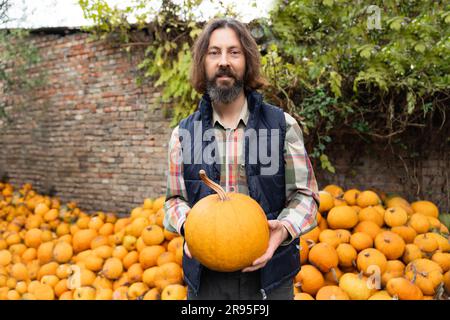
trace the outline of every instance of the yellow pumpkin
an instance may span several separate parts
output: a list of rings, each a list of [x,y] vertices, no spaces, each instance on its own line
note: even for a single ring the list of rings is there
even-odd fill
[[[374,240],[377,235],[381,232],[381,228],[375,222],[371,221],[362,221],[352,230],[356,233],[357,232],[362,232],[367,234]]]
[[[120,277],[123,271],[123,266],[121,261],[117,258],[110,258],[105,261],[102,271],[102,275],[103,275],[107,278],[112,280],[117,279]]]
[[[407,212],[401,207],[392,207],[387,209],[386,208],[384,215],[384,222],[390,227],[395,227],[404,225],[407,222],[408,218]]]
[[[178,284],[173,284],[166,287],[165,287],[161,294],[161,300],[185,300],[187,295],[187,290],[185,286]]]
[[[443,278],[444,284],[444,288],[448,295],[449,293],[450,295],[450,271],[448,271],[444,274]]]
[[[356,232],[354,233],[353,233],[350,239],[350,243],[357,251],[361,251],[365,249],[369,248],[373,246],[373,240],[371,236],[366,233],[362,232]]]
[[[357,189],[350,189],[346,191],[345,190],[343,197],[343,198],[346,202],[348,205],[353,206],[357,204],[357,199],[361,191]]]
[[[421,200],[423,201],[416,201],[412,203],[411,204],[411,208],[412,208],[414,212],[419,213],[436,218],[438,218],[439,214],[439,210],[437,206],[433,203],[429,201]]]
[[[319,241],[327,243],[335,248],[339,245],[341,241],[337,234],[334,230],[328,229],[326,229],[322,231],[319,236]]]
[[[347,293],[339,287],[335,286],[331,285],[333,286],[325,286],[321,288],[320,289],[317,293],[316,296],[316,300],[350,300],[350,299]]]
[[[374,242],[376,248],[384,254],[388,260],[394,260],[400,258],[403,254],[405,247],[405,243],[403,239],[397,234],[393,232],[389,231],[384,231],[377,235]]]
[[[386,287],[387,284],[390,279],[394,278],[401,277],[404,275],[405,265],[399,260],[388,260],[386,264],[386,269],[382,275],[381,279],[381,283],[382,287]]]
[[[426,216],[420,213],[414,213],[410,218],[408,224],[410,226],[419,234],[425,233],[429,231],[430,227],[430,223]]]
[[[147,246],[155,245],[159,245],[160,244],[164,241],[165,237],[163,229],[157,225],[148,225],[142,232],[142,238],[144,242]]]
[[[361,209],[358,214],[359,221],[363,222],[364,221],[370,221],[375,223],[378,227],[382,227],[384,223],[383,217],[381,215],[373,206],[369,206]]]
[[[398,196],[395,196],[385,200],[385,205],[387,208],[394,207],[401,207],[407,212],[408,216],[412,215],[414,212],[410,204],[407,200],[403,198]]]
[[[411,262],[406,266],[405,273],[405,277],[416,284],[421,290],[425,295],[433,295],[437,292],[435,291],[441,282],[443,282],[443,271],[441,267],[435,262],[431,260],[425,259],[418,259]]]
[[[53,253],[53,258],[59,263],[65,263],[70,261],[72,257],[73,253],[73,250],[71,245],[65,242],[59,242],[54,246]]]
[[[357,254],[357,252],[353,246],[349,244],[345,243],[340,243],[336,249],[336,251],[338,255],[339,261],[339,265],[345,267],[350,267],[356,264]]]
[[[212,270],[226,272],[237,271],[249,266],[258,258],[264,254],[268,246],[269,236],[269,229],[267,219],[263,210],[256,201],[250,197],[240,193],[226,193],[220,186],[209,179],[202,169],[199,174],[204,183],[213,189],[217,194],[212,194],[198,201],[190,211],[185,223],[185,238],[192,256],[205,266]]]
[[[375,206],[381,203],[381,201],[378,195],[374,191],[368,190],[366,190],[361,192],[358,196],[357,200],[357,204],[359,207],[364,208],[370,206]]]
[[[320,201],[319,212],[327,212],[334,207],[334,199],[332,195],[326,191],[319,191],[319,192]]]
[[[357,260],[357,264],[358,270],[362,272],[366,275],[371,275],[375,273],[381,275],[386,270],[387,260],[383,253],[382,253],[376,249],[372,248],[367,248],[358,253]]]
[[[414,244],[407,244],[405,247],[405,249],[402,259],[404,263],[408,264],[413,261],[419,259],[421,259],[423,256],[422,252],[418,246]]]
[[[386,287],[387,292],[392,296],[396,296],[401,300],[422,300],[423,294],[419,287],[412,283],[408,280],[402,277],[396,277],[398,278],[393,278],[388,281]]]
[[[406,244],[407,243],[413,243],[416,236],[417,236],[417,232],[412,227],[404,225],[400,226],[399,226],[391,228],[391,231],[397,234],[401,237],[402,237]]]
[[[431,235],[434,233],[427,233],[423,234],[418,234],[414,240],[414,244],[418,246],[423,252],[428,253],[432,253],[438,249],[439,248],[439,244],[437,240]]]
[[[331,184],[324,187],[323,191],[327,192],[333,196],[334,198],[341,197],[344,193],[343,189],[339,186],[332,184]]]
[[[386,290],[380,290],[382,291],[378,291],[371,296],[368,300],[393,300],[393,299]]]
[[[144,295],[143,300],[161,300],[161,296],[160,292],[158,288],[152,288]]]
[[[361,275],[350,273],[345,273],[340,279],[339,283],[339,287],[348,295],[351,300],[366,300],[373,294],[374,290],[368,285],[369,281],[367,277]]]
[[[354,209],[349,206],[340,206],[332,208],[328,213],[327,218],[327,223],[331,229],[349,229],[354,227],[358,222],[358,215]]]
[[[127,295],[129,299],[134,300],[139,298],[140,300],[143,296],[148,290],[149,289],[147,285],[141,282],[137,282],[132,284],[131,284],[128,290]]]
[[[93,239],[97,236],[97,234],[96,230],[90,229],[84,229],[77,231],[73,236],[73,251],[76,253],[86,250],[91,248],[91,243]]]
[[[437,252],[433,254],[432,259],[435,262],[442,268],[444,273],[450,270],[450,253],[438,252]]]
[[[323,272],[330,272],[333,268],[337,268],[339,261],[338,255],[335,248],[326,243],[320,243],[313,246],[310,250],[309,255],[309,259],[310,263],[317,267]]]
[[[315,267],[311,265],[303,265],[298,273],[295,277],[295,286],[303,292],[307,293],[314,296],[317,292],[324,284],[324,278],[321,272]]]
[[[296,292],[294,296],[294,300],[315,300],[310,294],[301,292]]]

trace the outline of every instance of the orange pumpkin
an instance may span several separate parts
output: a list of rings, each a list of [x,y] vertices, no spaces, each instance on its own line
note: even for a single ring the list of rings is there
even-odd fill
[[[187,290],[185,286],[178,284],[173,284],[166,287],[165,287],[161,294],[161,300],[185,300],[187,295]]]
[[[429,231],[430,227],[430,223],[426,216],[417,212],[410,217],[408,224],[410,226],[419,234],[425,233]]]
[[[419,287],[412,283],[407,279],[400,277],[396,277],[398,278],[393,278],[388,281],[386,287],[387,290],[390,295],[398,297],[398,299],[403,300],[422,300],[423,294]]]
[[[407,212],[401,207],[392,207],[387,209],[386,208],[384,215],[384,222],[390,227],[395,227],[404,225],[407,222],[408,218]]]
[[[353,206],[357,204],[357,199],[359,195],[362,192],[357,189],[350,189],[344,192],[343,198],[346,202],[348,205]]]
[[[378,195],[374,191],[368,190],[366,190],[361,192],[358,196],[357,200],[357,204],[359,207],[364,208],[370,206],[375,206],[381,203],[381,201]]]
[[[298,273],[295,278],[295,286],[302,291],[314,296],[317,292],[324,284],[324,278],[321,272],[315,267],[311,265],[303,265]]]
[[[328,212],[334,205],[334,200],[332,195],[326,191],[319,191],[320,202],[319,211],[320,212]]]
[[[386,269],[387,264],[387,260],[385,256],[381,252],[376,249],[372,248],[368,248],[359,252],[357,259],[357,264],[358,270],[362,271],[366,275],[370,275],[374,273],[381,275]],[[377,266],[377,269],[373,268]]]
[[[213,189],[217,194],[210,195],[198,201],[190,211],[185,223],[185,238],[192,256],[211,270],[229,272],[240,270],[251,265],[256,259],[264,254],[268,246],[269,230],[267,219],[263,210],[255,200],[248,196],[238,193],[226,193],[220,186],[209,179],[202,169],[199,174],[204,183]]]
[[[405,247],[405,249],[402,259],[404,263],[408,264],[413,261],[419,259],[421,259],[423,255],[422,252],[418,246],[414,244],[407,244]]]
[[[386,265],[386,269],[381,278],[381,283],[384,288],[387,284],[389,280],[393,278],[402,277],[404,273],[405,267],[405,265],[399,260],[389,260]]]
[[[365,220],[367,221],[362,221],[354,228],[354,232],[362,232],[368,234],[374,240],[377,235],[381,232],[381,228],[375,222]]]
[[[329,272],[332,268],[337,268],[339,261],[338,255],[335,248],[326,243],[319,243],[311,248],[309,254],[309,259],[310,263],[317,267],[323,272]]]
[[[331,229],[349,229],[354,227],[358,222],[358,215],[352,207],[346,205],[344,206],[340,206],[332,208],[328,213],[327,218],[327,223]]]
[[[359,211],[358,215],[359,221],[370,221],[375,223],[378,227],[382,227],[384,223],[383,217],[380,214],[373,206],[369,206],[364,208]]]
[[[349,244],[345,243],[341,243],[336,249],[336,253],[337,252],[339,260],[339,265],[345,267],[350,267],[354,265],[355,265],[357,257],[357,252],[354,247]]]
[[[350,300],[348,294],[339,287],[337,286],[325,286],[321,288],[320,289],[316,295],[316,300]]]
[[[412,227],[403,225],[404,226],[399,226],[391,228],[391,231],[399,235],[405,242],[406,243],[413,243],[415,238],[417,235],[417,233]]]
[[[423,214],[431,217],[438,218],[439,214],[439,210],[437,206],[433,203],[429,201],[421,200],[423,201],[416,201],[412,203],[411,204],[411,208],[412,208],[414,212]]]
[[[173,262],[169,262],[157,268],[154,277],[154,284],[158,289],[162,290],[169,285],[174,284],[182,284],[183,280],[182,272],[182,268],[177,264]]]
[[[415,283],[421,290],[425,295],[434,295],[438,286],[443,280],[443,271],[441,267],[435,262],[431,260],[425,259],[417,259],[407,265],[405,269],[405,274],[406,278]]]
[[[405,243],[403,239],[397,234],[393,232],[389,231],[384,231],[377,235],[374,242],[376,248],[384,254],[388,260],[394,260],[400,258],[403,254],[405,247]]]

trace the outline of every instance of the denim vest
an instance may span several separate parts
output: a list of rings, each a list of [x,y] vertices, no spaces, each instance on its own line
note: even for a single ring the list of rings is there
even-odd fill
[[[276,219],[281,211],[286,205],[285,180],[284,144],[286,132],[286,124],[283,110],[263,102],[261,94],[255,91],[246,92],[250,116],[244,133],[249,133],[253,128],[258,136],[248,134],[245,138],[245,166],[249,195],[258,202],[263,209],[268,220]],[[215,159],[214,149],[215,139],[214,135],[210,135],[209,139],[202,136],[208,129],[212,129],[212,109],[210,97],[205,93],[199,105],[199,110],[181,121],[179,126],[180,130],[189,133],[190,139],[180,135],[183,157],[184,180],[187,192],[189,205],[193,207],[202,198],[215,193],[199,179],[199,170],[203,168],[210,179],[220,184],[220,166]],[[295,239],[288,245],[279,247],[264,268],[260,269],[261,281],[261,291],[263,298],[270,291],[286,280],[295,276],[300,269],[299,248],[298,250],[299,240]],[[197,295],[199,290],[202,269],[206,267],[202,265],[195,259],[183,255],[183,268],[185,281]],[[264,155],[270,155],[274,152],[278,152],[278,163],[274,166],[276,170],[268,170],[270,165],[254,159],[254,153],[255,138],[259,143],[265,139],[268,151],[264,151]],[[202,153],[208,146],[211,151],[209,159]],[[277,141],[278,150],[271,150],[271,141]],[[201,122],[201,130],[198,128]]]

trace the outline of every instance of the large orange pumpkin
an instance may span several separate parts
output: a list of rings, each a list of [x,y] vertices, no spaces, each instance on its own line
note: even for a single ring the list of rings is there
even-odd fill
[[[220,186],[209,179],[202,169],[199,174],[204,183],[213,189],[217,194],[210,195],[200,200],[191,210],[185,222],[185,238],[192,256],[211,270],[229,272],[240,270],[251,265],[253,261],[264,254],[268,246],[269,230],[267,219],[263,210],[256,201],[246,195],[238,193],[226,193]]]

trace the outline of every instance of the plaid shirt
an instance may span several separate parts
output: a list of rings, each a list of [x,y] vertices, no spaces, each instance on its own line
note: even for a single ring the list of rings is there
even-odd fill
[[[316,218],[319,203],[318,186],[311,164],[303,143],[303,134],[296,120],[288,114],[284,113],[286,121],[286,134],[284,150],[286,192],[287,206],[280,213],[277,219],[285,226],[291,236],[282,245],[289,244],[292,240],[309,231],[317,225]],[[238,192],[248,195],[248,189],[245,170],[244,139],[244,133],[249,117],[247,102],[245,102],[237,123],[233,128],[228,128],[222,124],[218,115],[213,108],[213,125],[219,153],[222,161],[220,180],[220,184],[226,192]],[[169,144],[169,167],[166,196],[164,225],[169,231],[181,233],[181,228],[190,210],[186,199],[188,199],[183,177],[182,151],[179,137],[178,126],[172,132]]]

